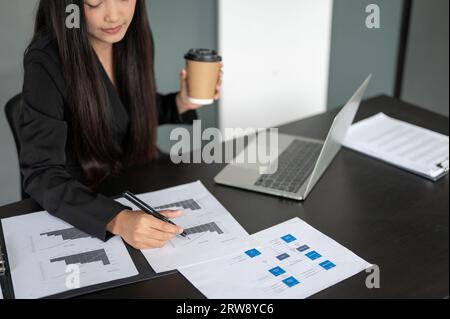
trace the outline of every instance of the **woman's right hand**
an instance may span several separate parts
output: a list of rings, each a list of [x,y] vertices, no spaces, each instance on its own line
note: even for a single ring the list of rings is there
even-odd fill
[[[121,236],[127,243],[137,249],[142,249],[161,248],[170,240],[183,232],[183,229],[179,227],[162,221],[152,216],[141,211],[135,212],[128,210],[124,210],[117,215],[107,226],[107,230],[113,234]],[[162,211],[161,214],[168,218],[175,218],[181,216],[182,212],[178,210],[176,211]]]

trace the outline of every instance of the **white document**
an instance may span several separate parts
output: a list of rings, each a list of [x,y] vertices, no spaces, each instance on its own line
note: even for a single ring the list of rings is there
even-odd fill
[[[208,191],[200,181],[189,184],[136,196],[157,210],[178,209],[183,211],[184,215],[172,221],[183,228],[188,235],[186,238],[179,236],[168,242],[164,248],[146,250],[142,251],[148,262],[157,273],[177,269],[181,267],[212,259],[233,251],[233,244],[240,242],[248,237],[248,233],[232,216]],[[117,201],[134,208],[138,209],[123,198]]]
[[[179,270],[188,280],[208,298],[217,299],[221,298],[232,299],[282,299],[305,298],[331,286],[368,268],[371,265],[347,249],[299,219],[296,218],[253,235],[245,248],[235,253],[222,258],[188,267],[184,267]]]
[[[351,128],[344,142],[344,146],[384,161],[422,176],[435,180],[448,171],[449,161],[449,137],[402,121],[391,118],[380,112],[379,114],[354,124]]]
[[[105,243],[98,239],[93,238],[45,212],[39,212],[32,214],[4,219],[0,222],[2,222],[15,296],[18,299],[28,299],[46,297],[80,287],[84,287],[133,276],[139,274],[121,238],[115,237]]]

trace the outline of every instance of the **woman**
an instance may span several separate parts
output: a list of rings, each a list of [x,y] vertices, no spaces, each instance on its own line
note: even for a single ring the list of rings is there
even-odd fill
[[[167,123],[191,123],[196,116],[195,110],[201,106],[189,103],[187,96],[186,70],[181,70],[181,92],[163,96],[156,92],[154,69],[154,53],[153,40],[146,13],[144,0],[41,0],[38,9],[34,37],[25,54],[24,63],[25,72],[23,92],[23,103],[18,128],[21,145],[20,160],[24,190],[47,211],[91,235],[106,240],[111,234],[119,235],[128,243],[138,249],[162,247],[169,240],[184,231],[178,227],[160,221],[142,212],[133,212],[126,207],[93,191],[105,178],[119,172],[123,167],[145,163],[157,158],[156,137],[157,125]],[[66,26],[66,7],[75,3],[80,9],[80,28],[70,28]],[[171,218],[179,217],[181,211],[164,211],[164,216]],[[219,98],[221,79],[217,86],[216,99]]]

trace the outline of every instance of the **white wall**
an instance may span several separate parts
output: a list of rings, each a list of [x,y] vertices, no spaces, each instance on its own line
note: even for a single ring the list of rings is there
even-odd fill
[[[219,49],[224,59],[224,79],[222,97],[219,109],[220,129],[239,127],[271,127],[325,111],[327,104],[327,98],[332,14],[333,0],[219,0],[218,12],[219,26]]]

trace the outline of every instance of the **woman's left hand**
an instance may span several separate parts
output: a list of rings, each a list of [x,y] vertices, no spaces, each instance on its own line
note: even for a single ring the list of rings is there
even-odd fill
[[[194,104],[189,102],[188,96],[188,92],[187,73],[186,69],[183,69],[180,74],[180,91],[176,97],[176,101],[178,108],[180,114],[181,114],[190,110],[196,110],[202,107],[203,105]],[[220,77],[216,89],[214,100],[220,99],[220,92],[222,84],[223,70],[222,72],[223,64],[222,62],[221,67]]]

